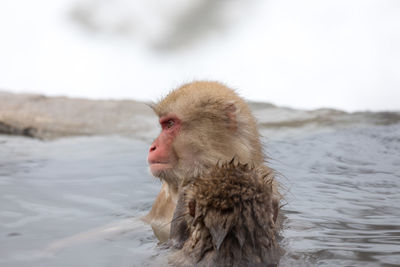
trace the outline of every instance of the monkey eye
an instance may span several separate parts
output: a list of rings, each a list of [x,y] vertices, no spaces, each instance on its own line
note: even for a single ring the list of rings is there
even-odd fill
[[[177,118],[173,116],[169,116],[167,117],[162,117],[160,120],[160,124],[163,130],[170,130],[174,129],[179,123],[181,121]]]
[[[175,122],[171,119],[169,120],[165,123],[165,127],[168,129],[170,129],[174,126]]]

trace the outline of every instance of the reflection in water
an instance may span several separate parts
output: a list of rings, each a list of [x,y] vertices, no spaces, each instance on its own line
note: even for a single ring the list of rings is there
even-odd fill
[[[102,235],[100,239],[74,244],[51,254],[42,254],[45,247],[64,238],[118,221],[132,220],[132,224],[149,209],[160,186],[158,181],[149,176],[145,162],[147,147],[145,142],[118,137],[99,137],[71,138],[45,142],[18,137],[0,136],[0,266],[158,266],[164,262],[166,252],[158,248],[150,228],[144,225],[137,229],[133,227],[108,235]],[[400,199],[400,123],[384,126],[357,126],[309,134],[305,133],[292,138],[268,140],[266,148],[271,159],[270,164],[282,174],[281,179],[286,192],[285,216],[282,245],[287,252],[281,262],[281,266],[349,266],[353,265],[374,266],[380,265],[393,266],[400,262],[400,209],[398,205]]]

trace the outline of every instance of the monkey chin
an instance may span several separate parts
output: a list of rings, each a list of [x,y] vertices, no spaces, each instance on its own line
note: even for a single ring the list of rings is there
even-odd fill
[[[169,187],[173,188],[177,188],[179,183],[178,184],[179,177],[178,179],[178,175],[174,170],[172,164],[168,163],[151,163],[150,166],[150,171],[154,177],[157,177],[162,181],[167,183]]]
[[[170,163],[166,162],[157,162],[155,163],[148,163],[150,164],[149,169],[150,167],[150,172],[151,172],[153,176],[161,178],[162,176],[166,176],[165,175],[168,171],[172,169],[172,165]]]

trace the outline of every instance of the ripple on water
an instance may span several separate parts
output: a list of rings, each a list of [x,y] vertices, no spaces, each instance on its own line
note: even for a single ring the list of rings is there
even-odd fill
[[[345,266],[358,265],[369,266],[398,264],[400,248],[400,207],[400,185],[398,160],[400,156],[400,124],[383,127],[372,127],[360,129],[345,129],[332,133],[318,134],[300,139],[293,139],[282,142],[271,143],[269,147],[273,150],[273,157],[285,157],[285,164],[280,161],[273,161],[273,166],[285,176],[285,186],[290,189],[287,194],[286,219],[284,223],[284,244],[287,254],[281,263],[291,265],[295,261],[322,266]]]

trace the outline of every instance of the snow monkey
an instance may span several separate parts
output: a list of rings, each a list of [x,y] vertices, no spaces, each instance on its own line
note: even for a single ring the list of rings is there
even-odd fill
[[[265,165],[265,159],[255,119],[245,101],[232,90],[217,82],[208,82],[203,81],[186,84],[171,92],[152,108],[157,113],[162,130],[160,134],[151,145],[148,156],[151,173],[162,180],[162,187],[150,211],[143,219],[151,225],[155,234],[161,243],[168,241],[188,257],[198,262],[215,258],[216,253],[207,253],[211,251],[223,251],[228,254],[229,247],[236,247],[247,256],[258,255],[253,264],[268,262],[264,259],[268,253],[267,248],[275,248],[275,223],[278,215],[280,194],[277,189],[273,170]],[[232,224],[244,225],[242,233]],[[249,251],[255,246],[260,245],[261,251]],[[194,247],[196,253],[187,248]],[[232,249],[232,254],[239,251]]]

